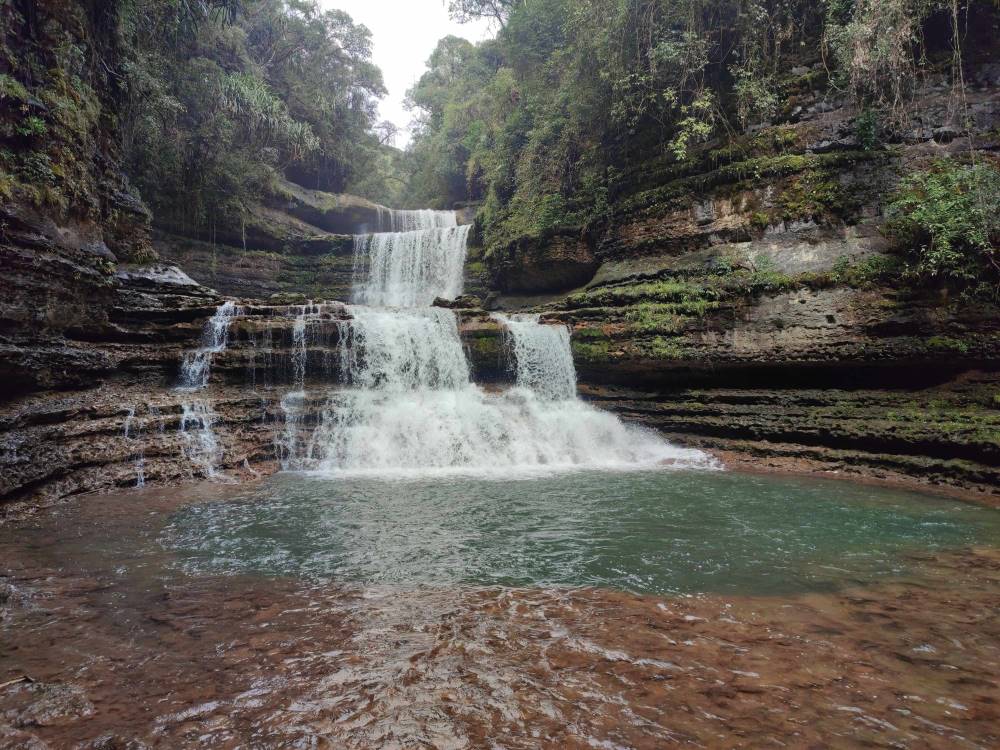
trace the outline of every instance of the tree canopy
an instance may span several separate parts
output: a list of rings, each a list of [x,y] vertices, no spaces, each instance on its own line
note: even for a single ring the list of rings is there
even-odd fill
[[[381,73],[371,60],[371,33],[340,10],[322,10],[314,0],[134,0],[122,28],[130,54],[126,66],[126,100],[120,129],[131,175],[159,219],[205,228],[218,216],[236,216],[268,189],[271,181],[282,173],[308,187],[341,192],[355,184],[376,199],[391,199],[394,188],[388,181],[395,169],[391,150],[382,141],[377,125],[377,99],[385,93]]]

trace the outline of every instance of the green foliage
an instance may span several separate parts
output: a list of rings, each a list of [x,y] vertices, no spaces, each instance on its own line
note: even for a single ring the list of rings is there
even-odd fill
[[[953,3],[942,0],[826,0],[827,13],[824,40],[833,57],[839,80],[853,95],[859,103],[884,110],[892,120],[899,122],[905,119],[905,105],[912,91],[924,53],[922,24],[931,14],[942,9],[952,9]]]
[[[966,342],[946,336],[934,336],[927,339],[926,343],[928,348],[933,351],[950,352],[961,354],[968,354],[970,347]]]
[[[922,37],[932,14],[948,9],[944,0],[782,0],[530,0],[455,0],[448,5],[455,19],[488,18],[500,29],[496,39],[476,45],[451,37],[442,40],[409,97],[420,124],[404,162],[411,177],[406,202],[445,206],[461,201],[482,201],[479,225],[487,246],[503,247],[524,234],[539,234],[565,225],[594,230],[617,215],[690,200],[694,194],[720,184],[811,171],[795,181],[778,212],[785,218],[851,214],[857,201],[825,171],[879,152],[883,134],[899,123],[920,69],[930,67]],[[769,139],[783,132],[774,126],[792,114],[795,96],[829,84],[849,90],[861,113],[853,123],[862,149],[855,153],[796,154],[803,129],[763,145],[759,136],[736,131],[739,125]],[[807,73],[789,71],[805,64]]]
[[[931,168],[914,174],[903,180],[887,209],[889,217],[887,228],[890,235],[910,256],[909,274],[921,280],[951,283],[966,289],[985,285],[995,290],[1000,278],[1000,170],[990,163],[964,164],[954,160],[938,160]]]
[[[880,143],[882,130],[877,111],[871,108],[866,108],[858,116],[855,120],[854,125],[856,137],[862,148],[869,151],[878,147]]]
[[[16,102],[24,102],[28,100],[29,94],[27,90],[19,81],[7,74],[0,74],[0,101],[8,100],[12,100]]]
[[[902,270],[902,262],[897,256],[877,254],[852,263],[851,259],[846,256],[838,258],[829,274],[831,282],[857,288],[866,288],[898,279]]]
[[[216,221],[235,223],[284,175],[309,187],[339,192],[352,185],[378,200],[390,193],[388,178],[396,165],[375,126],[376,98],[384,93],[380,71],[372,64],[370,33],[340,10],[323,11],[314,0],[243,0],[242,4],[227,0],[204,3],[191,0],[132,0],[119,29],[127,51],[122,67],[126,75],[120,132],[131,175],[159,220],[201,229],[210,235]]]
[[[27,137],[34,137],[46,135],[48,129],[44,121],[38,116],[31,115],[20,121],[15,127],[15,132],[19,135]]]
[[[566,298],[567,306],[575,308],[646,303],[674,303],[699,306],[713,297],[712,291],[690,282],[669,279],[654,281],[633,283],[617,286],[600,287],[571,295]]]

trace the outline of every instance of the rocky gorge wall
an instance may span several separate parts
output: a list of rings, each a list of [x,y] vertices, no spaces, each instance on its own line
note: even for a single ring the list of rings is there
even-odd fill
[[[1000,119],[1000,67],[990,61],[969,67],[964,99],[944,76],[926,80],[918,92],[909,124],[897,140],[873,146],[858,136],[858,111],[828,85],[821,61],[787,72],[780,89],[788,105],[776,121],[723,143],[710,144],[684,163],[654,158],[620,177],[613,191],[608,220],[598,226],[521,239],[486,253],[489,276],[503,308],[535,307],[546,319],[573,327],[573,351],[584,393],[604,406],[664,432],[677,440],[717,451],[732,464],[853,474],[977,489],[996,500],[1000,478],[1000,308],[993,302],[946,295],[913,286],[900,273],[904,261],[884,236],[885,202],[902,177],[945,157],[975,150],[978,159],[996,162]]]
[[[537,310],[551,323],[569,325],[582,395],[682,442],[717,451],[733,465],[842,472],[969,489],[996,503],[1000,482],[1000,310],[994,304],[936,295],[899,283],[898,257],[881,234],[884,198],[902,175],[937,157],[967,149],[970,135],[983,158],[995,158],[1000,120],[1000,66],[986,64],[969,71],[968,128],[957,120],[952,89],[944,79],[926,82],[910,129],[900,141],[866,149],[856,136],[856,112],[827,88],[817,67],[790,71],[784,85],[793,103],[782,122],[756,129],[727,144],[711,144],[684,165],[653,158],[615,184],[609,218],[602,226],[521,239],[504,248],[470,247],[465,287],[491,308]],[[381,207],[363,199],[308,190],[285,181],[239,223],[220,223],[210,234],[155,223],[121,174],[109,125],[99,114],[114,107],[114,86],[97,65],[81,70],[81,102],[97,113],[30,146],[51,160],[79,154],[42,197],[14,183],[0,206],[0,378],[0,505],[31,504],[85,492],[219,474],[238,479],[276,470],[287,447],[288,410],[281,401],[296,384],[296,356],[305,356],[302,384],[336,383],[338,335],[351,316],[331,304],[312,323],[308,351],[297,355],[293,329],[307,299],[348,300],[353,268],[353,234],[379,226]],[[200,347],[204,325],[227,297],[243,308],[226,351],[215,356],[208,387],[197,394],[176,390],[183,355]],[[478,382],[503,382],[510,377],[499,326],[468,299],[458,311],[461,334]],[[99,36],[105,10],[95,9],[34,26],[88,45],[96,39],[113,58],[113,40]],[[304,403],[295,428],[307,435],[324,404],[318,397]],[[35,98],[44,103],[54,96],[40,76]],[[28,173],[23,163],[11,172],[15,182]],[[13,29],[6,41],[34,32]]]

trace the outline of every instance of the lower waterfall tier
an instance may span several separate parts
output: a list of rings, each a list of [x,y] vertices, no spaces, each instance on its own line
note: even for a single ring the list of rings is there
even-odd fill
[[[626,425],[613,415],[575,399],[547,400],[522,387],[491,394],[473,385],[464,388],[444,390],[419,389],[410,391],[346,390],[329,392],[318,405],[315,396],[303,392],[288,394],[282,401],[285,418],[279,444],[283,468],[337,475],[413,476],[455,473],[504,478],[577,469],[617,469],[648,468],[662,465],[677,468],[712,468],[715,461],[701,451],[676,447],[645,428]]]

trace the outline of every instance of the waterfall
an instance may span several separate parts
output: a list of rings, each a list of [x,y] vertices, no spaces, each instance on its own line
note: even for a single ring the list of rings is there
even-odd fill
[[[145,461],[144,450],[142,440],[142,428],[140,423],[136,428],[135,414],[136,410],[135,406],[131,406],[128,410],[124,424],[123,431],[123,436],[127,442],[135,442],[136,446],[135,450],[130,452],[129,456],[134,462],[136,473],[136,487],[141,488],[145,486]]]
[[[197,390],[206,387],[209,379],[213,355],[225,350],[228,340],[229,324],[238,313],[238,309],[232,301],[225,301],[206,323],[203,330],[201,347],[185,355],[181,367],[179,388],[183,390]]]
[[[351,320],[342,324],[340,370],[346,384],[365,390],[406,391],[421,388],[456,388],[468,385],[470,376],[454,314],[450,310],[438,308],[396,310],[350,306]]]
[[[539,325],[539,315],[506,315],[495,313],[491,316],[505,327],[507,348],[513,359],[518,386],[535,392],[544,398],[555,400],[576,398],[576,375],[571,353],[569,329],[563,325]]]
[[[472,383],[454,311],[426,306],[436,297],[460,295],[468,227],[455,227],[436,212],[410,212],[406,217],[392,217],[397,232],[359,236],[355,243],[354,301],[368,303],[349,306],[350,320],[340,323],[340,372],[345,388],[330,392],[309,440],[287,436],[283,448],[296,453],[287,465],[328,475],[386,476],[463,473],[503,478],[569,469],[646,467],[667,463],[677,466],[706,466],[709,460],[702,452],[676,448],[650,431],[625,424],[577,399],[568,328],[541,324],[536,316],[498,316],[507,333],[518,385],[502,393],[489,393]],[[295,420],[301,405],[299,401],[285,409]]]
[[[222,457],[222,450],[213,431],[214,412],[207,402],[200,400],[183,402],[179,430],[182,440],[182,456],[206,477],[216,477],[217,467]]]
[[[454,310],[430,306],[435,298],[461,295],[469,226],[458,226],[454,212],[381,210],[377,227],[391,230],[355,236],[352,304],[310,302],[285,308],[288,385],[275,403],[281,415],[272,438],[281,468],[328,475],[397,476],[458,473],[503,478],[577,469],[623,469],[658,466],[708,467],[713,461],[700,451],[677,448],[647,429],[626,424],[578,399],[568,327],[541,323],[539,315],[494,315],[504,329],[505,350],[516,375],[516,385],[500,392],[483,390],[473,382]],[[213,477],[224,456],[213,429],[215,415],[207,399],[184,402],[180,426],[184,455],[198,473]],[[195,391],[208,385],[213,356],[226,349],[231,319],[245,313],[227,301],[206,324],[201,347],[184,358],[180,390]],[[249,382],[257,384],[257,345],[266,346],[265,362],[273,366],[271,327],[258,333],[247,325]],[[336,369],[337,386],[316,387],[323,379],[332,380]],[[316,347],[323,349],[322,372],[317,366]]]
[[[201,347],[186,354],[181,365],[179,391],[195,391],[203,389],[208,385],[213,357],[227,348],[230,323],[241,312],[232,301],[224,301],[203,327]],[[221,459],[221,450],[213,430],[214,413],[206,401],[194,400],[181,403],[182,413],[179,429],[182,440],[182,456],[204,475],[209,477],[216,476],[216,467]]]
[[[389,209],[383,206],[377,206],[378,225],[376,231],[380,233],[397,233],[436,228],[449,228],[457,226],[457,214],[453,211],[446,211],[426,209],[410,210]]]
[[[455,298],[462,293],[462,276],[470,225],[443,227],[436,225],[437,218],[430,216],[426,222],[429,226],[400,232],[359,235],[354,238],[354,277],[352,302],[363,305],[405,307],[429,306],[436,297]],[[408,212],[418,214],[436,214],[440,212]]]

